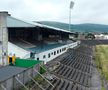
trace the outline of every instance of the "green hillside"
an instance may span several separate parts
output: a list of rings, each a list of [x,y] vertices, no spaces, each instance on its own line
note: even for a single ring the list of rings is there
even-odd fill
[[[108,25],[96,24],[72,24],[71,27],[71,31],[76,32],[108,32]],[[68,30],[69,26],[69,24],[57,22],[47,21],[41,21],[37,23],[40,23],[51,26],[63,29]]]

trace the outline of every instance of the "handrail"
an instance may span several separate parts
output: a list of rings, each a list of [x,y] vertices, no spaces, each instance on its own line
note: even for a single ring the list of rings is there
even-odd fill
[[[33,70],[36,72],[43,78],[53,87],[54,87],[51,82],[50,82],[42,75],[35,69]]]
[[[4,87],[5,86],[1,84],[1,86],[3,90],[8,90]]]
[[[34,83],[38,85],[42,90],[46,90],[40,85],[39,84],[39,83],[34,80],[30,75],[28,75]]]
[[[27,90],[30,90],[16,77],[14,78]]]

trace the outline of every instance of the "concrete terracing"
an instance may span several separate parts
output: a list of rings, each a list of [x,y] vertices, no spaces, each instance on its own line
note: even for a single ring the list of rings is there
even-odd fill
[[[54,76],[55,74],[55,78],[52,82],[52,83],[54,86],[54,88],[50,86],[48,86],[47,90],[96,90],[94,89],[99,90],[101,90],[101,84],[99,74],[97,77],[98,72],[95,67],[93,59],[93,48],[88,46],[80,46],[75,49],[71,49],[69,50],[65,53],[57,58],[53,60],[48,63],[47,63],[46,67],[51,70],[50,71]]]

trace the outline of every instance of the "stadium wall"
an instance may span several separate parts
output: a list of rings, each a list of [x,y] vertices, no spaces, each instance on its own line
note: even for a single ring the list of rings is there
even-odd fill
[[[66,52],[67,50],[67,49],[76,47],[79,43],[80,45],[80,42],[73,42],[73,43],[59,47],[52,49],[51,49],[47,51],[35,54],[35,58],[36,60],[40,60],[44,61],[45,65],[48,61],[52,60],[62,54]]]
[[[30,52],[25,50],[21,48],[16,45],[9,42],[8,43],[8,55],[11,55],[9,54],[14,55],[14,53],[16,57],[18,57],[22,58],[26,56],[27,56],[26,59],[28,57],[29,59],[30,55]]]

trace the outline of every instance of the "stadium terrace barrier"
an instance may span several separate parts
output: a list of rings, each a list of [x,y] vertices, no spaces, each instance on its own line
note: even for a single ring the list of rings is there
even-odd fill
[[[93,67],[92,59],[93,51],[92,47],[84,46],[80,46],[74,49],[70,49],[65,53],[52,61],[48,62],[46,66],[48,68],[46,69],[52,68],[57,64],[58,64],[57,68],[56,68],[52,71],[50,72],[56,76],[56,77],[52,82],[52,83],[54,86],[55,87],[51,87],[50,84],[47,88],[47,90],[90,90],[91,84],[92,69]]]
[[[1,74],[3,73],[0,73],[0,90],[19,90],[23,89],[24,90],[24,89],[28,90],[33,87],[31,86],[30,82],[32,81],[32,84],[36,86],[35,87],[43,89],[39,84],[40,83],[36,83],[38,82],[33,79],[33,78],[37,76],[35,75],[38,75],[40,71],[40,64],[42,64],[42,61],[26,60],[22,59],[24,60],[20,59],[16,59],[15,66],[7,66],[0,68],[0,72],[3,72],[5,73]],[[2,75],[4,74],[5,74],[6,75]]]

